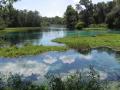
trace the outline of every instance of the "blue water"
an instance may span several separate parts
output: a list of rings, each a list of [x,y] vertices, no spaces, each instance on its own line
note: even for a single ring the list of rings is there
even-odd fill
[[[54,27],[51,27],[47,28],[46,30],[46,28],[42,30],[33,30],[27,31],[15,32],[11,32],[2,34],[2,36],[1,37],[7,41],[14,45],[23,45],[27,43],[30,43],[36,45],[52,46],[59,46],[64,44],[59,44],[51,41],[54,39],[59,38],[61,38],[67,36],[80,36],[78,35],[83,36],[94,36],[98,34],[100,34],[109,33],[105,31],[91,31],[93,32],[87,31],[74,31],[76,30],[72,31],[68,30],[65,28],[58,28]]]

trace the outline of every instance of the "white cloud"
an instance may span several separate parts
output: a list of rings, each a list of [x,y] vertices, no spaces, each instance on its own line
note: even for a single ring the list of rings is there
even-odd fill
[[[67,63],[70,64],[74,62],[75,62],[75,58],[71,56],[62,56],[61,55],[60,60],[62,60],[63,63]]]
[[[74,3],[79,3],[80,0],[73,0]]]
[[[43,61],[48,64],[52,64],[56,62],[57,60],[57,59],[47,55]]]
[[[27,77],[28,76],[32,76],[30,75],[34,74],[38,75],[43,76],[48,72],[49,66],[43,63],[39,63],[35,61],[29,61],[27,60],[25,61],[13,63],[11,62],[10,64],[10,62],[3,65],[1,66],[0,64],[0,72],[2,72],[4,74],[10,74],[8,73],[16,74],[19,73],[17,74],[23,75]]]
[[[80,55],[79,58],[86,60],[92,60],[93,56],[92,58],[92,55]]]

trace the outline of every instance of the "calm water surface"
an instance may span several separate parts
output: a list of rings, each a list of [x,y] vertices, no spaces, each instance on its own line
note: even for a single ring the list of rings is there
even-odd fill
[[[60,28],[50,27],[49,28],[40,30],[32,30],[28,31],[16,32],[12,32],[3,34],[1,37],[14,45],[23,45],[27,43],[31,43],[35,45],[39,45],[52,46],[59,46],[64,44],[60,44],[50,41],[57,38],[61,38],[67,36],[74,36],[78,35],[83,36],[93,36],[99,34],[107,33],[108,32],[100,31],[95,31],[91,32],[85,31],[68,31],[68,30],[64,28]]]
[[[48,73],[52,72],[53,73],[61,74],[72,73],[78,70],[88,70],[88,69],[90,65],[94,66],[97,71],[100,72],[101,78],[102,79],[117,80],[120,78],[118,77],[120,74],[120,55],[116,55],[112,50],[107,49],[105,50],[93,50],[91,51],[87,54],[83,54],[78,52],[74,50],[70,50],[63,52],[48,52],[41,54],[33,56],[27,56],[15,58],[0,58],[0,72],[7,73],[17,73],[22,74],[28,78],[36,80],[41,78]],[[4,34],[3,37],[4,38],[13,44],[23,45],[23,44],[27,43],[31,43],[37,45],[43,45],[56,46],[65,45],[52,42],[51,40],[62,37],[74,35],[89,36],[87,35],[94,36],[98,34],[109,33],[107,32],[96,32],[74,31],[68,31],[64,28],[58,28],[50,27],[49,29],[43,32],[44,31],[36,31],[18,32],[13,32]]]

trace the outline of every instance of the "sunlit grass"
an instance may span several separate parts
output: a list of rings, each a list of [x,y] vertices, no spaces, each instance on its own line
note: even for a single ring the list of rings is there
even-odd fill
[[[19,48],[15,46],[8,47],[4,48],[0,48],[0,56],[3,57],[15,57],[27,55],[34,55],[39,54],[44,52],[53,51],[63,51],[67,50],[67,47],[60,46],[62,47],[56,46],[41,46],[27,45],[28,46],[24,46],[20,48]]]
[[[90,31],[105,31],[109,29],[107,28],[83,28],[83,30]]]
[[[87,46],[91,48],[102,47],[109,47],[117,51],[120,51],[120,35],[118,34],[108,34],[104,35],[92,36],[94,37],[90,36],[86,37],[77,36],[73,37],[68,37],[56,39],[53,41],[60,43],[64,43],[70,47],[73,48],[80,48],[82,46]]]
[[[18,32],[28,30],[40,30],[42,28],[40,27],[17,27],[15,28],[7,28],[3,30],[0,30],[0,33],[5,32],[16,32],[17,31]]]

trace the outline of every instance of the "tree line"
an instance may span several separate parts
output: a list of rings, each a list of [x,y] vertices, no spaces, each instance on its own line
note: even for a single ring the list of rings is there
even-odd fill
[[[33,11],[21,10],[17,10],[13,8],[13,3],[19,1],[17,0],[0,0],[0,25],[1,29],[2,29],[6,27],[34,27],[42,25],[40,23],[41,17],[38,12],[39,11]]]
[[[68,6],[66,11],[65,14],[65,18],[66,24],[68,28],[75,28],[76,26],[81,29],[83,27],[88,27],[92,24],[97,25],[102,24],[106,25],[110,28],[120,28],[120,0],[116,0],[110,1],[106,3],[104,2],[100,2],[96,4],[93,3],[92,0],[80,0],[80,2],[76,5],[76,9],[75,9],[70,5]]]
[[[108,26],[110,28],[120,28],[120,0],[116,0],[110,1],[106,3],[104,2],[100,2],[96,4],[93,3],[92,0],[80,0],[78,4],[76,4],[76,9],[75,9],[70,5],[68,6],[63,18],[58,16],[54,17],[44,17],[40,16],[39,12],[37,11],[19,10],[18,10],[13,7],[13,3],[14,3],[20,0],[0,0],[0,29],[4,29],[6,27],[35,27],[48,26],[52,24],[65,25],[67,26],[67,28],[73,29],[75,28],[80,29],[83,27],[87,27],[91,26],[102,27]]]
[[[57,16],[55,17],[50,18],[46,17],[44,17],[40,16],[39,12],[37,11],[20,10],[18,10],[13,7],[13,3],[17,2],[18,1],[20,0],[0,0],[0,29],[4,29],[6,27],[36,27],[47,26],[51,24],[63,24],[64,22],[63,18]]]
[[[64,25],[65,23],[65,22],[64,18],[57,16],[53,17],[42,17],[41,24],[41,26],[44,26],[55,25],[53,24],[58,25]]]

